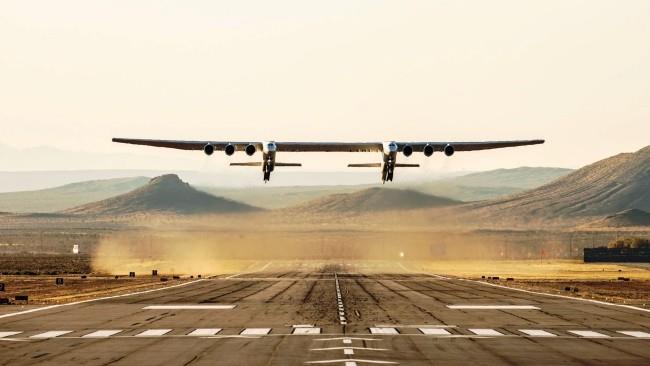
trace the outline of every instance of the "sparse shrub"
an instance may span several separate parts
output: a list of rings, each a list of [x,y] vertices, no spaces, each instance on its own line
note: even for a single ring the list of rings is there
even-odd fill
[[[642,238],[636,237],[623,237],[625,238],[620,238],[613,240],[608,243],[608,248],[646,248],[650,247],[650,240]]]

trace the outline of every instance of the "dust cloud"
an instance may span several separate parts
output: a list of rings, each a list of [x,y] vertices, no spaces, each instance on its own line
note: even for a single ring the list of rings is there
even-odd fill
[[[117,274],[123,274],[132,271],[145,274],[156,268],[161,274],[217,274],[244,270],[257,261],[298,261],[315,260],[319,261],[374,260],[399,262],[404,261],[526,259],[544,258],[569,258],[572,254],[563,233],[535,232],[460,232],[421,230],[399,225],[369,226],[364,229],[345,225],[337,227],[297,224],[290,228],[262,224],[247,217],[247,223],[236,220],[210,224],[208,220],[194,220],[190,223],[176,222],[160,222],[157,227],[119,232],[101,239],[92,255],[92,267],[95,272]],[[578,240],[573,238],[573,254],[579,254]]]

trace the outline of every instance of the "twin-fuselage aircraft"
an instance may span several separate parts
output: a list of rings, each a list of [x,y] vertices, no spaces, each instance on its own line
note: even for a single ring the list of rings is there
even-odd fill
[[[264,181],[268,182],[275,167],[296,166],[301,166],[301,163],[288,163],[276,162],[276,153],[281,152],[381,152],[383,157],[382,162],[378,163],[356,164],[348,164],[348,167],[372,167],[381,168],[381,182],[392,181],[396,167],[419,167],[419,164],[403,164],[397,163],[398,153],[402,153],[406,158],[415,153],[423,153],[426,157],[430,157],[436,152],[442,152],[448,157],[459,151],[469,151],[494,149],[529,145],[542,144],[544,140],[491,141],[483,142],[398,142],[394,141],[378,142],[288,142],[265,141],[261,142],[194,141],[113,138],[112,142],[187,150],[202,150],[207,155],[211,155],[216,151],[223,151],[226,155],[231,156],[238,151],[244,151],[248,156],[252,156],[258,151],[262,151],[262,161],[252,162],[230,163],[231,166],[257,166],[262,168]]]

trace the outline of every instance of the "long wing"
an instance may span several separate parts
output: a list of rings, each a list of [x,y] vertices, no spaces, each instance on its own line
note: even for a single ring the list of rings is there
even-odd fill
[[[455,151],[467,151],[484,150],[531,145],[542,144],[546,141],[544,140],[516,140],[512,141],[497,141],[475,142],[398,142],[398,148],[401,152],[404,146],[410,145],[413,149],[414,152],[420,152],[424,151],[425,146],[430,145],[434,148],[435,151],[444,151],[444,148],[448,145],[452,145]]]
[[[331,142],[275,142],[278,151],[287,152],[377,152],[382,151],[382,144],[380,143]],[[202,150],[208,144],[213,145],[216,151],[223,151],[228,144],[234,145],[237,151],[244,150],[247,145],[252,144],[261,150],[262,142],[256,141],[246,142],[212,141],[208,140],[198,141],[166,140],[145,139],[113,138],[112,142],[131,144],[178,149],[187,150]]]
[[[236,150],[244,150],[247,145],[252,144],[259,148],[261,147],[261,143],[257,142],[236,142],[214,141],[205,140],[201,141],[166,140],[144,139],[116,138],[112,138],[113,142],[130,144],[141,145],[187,150],[202,150],[208,143],[214,146],[215,150],[220,151],[224,150],[226,145],[230,144],[235,146]]]
[[[379,142],[275,142],[278,151],[287,152],[383,152],[383,144]],[[223,151],[227,145],[234,145],[237,151],[244,150],[247,145],[252,144],[259,149],[263,146],[260,141],[248,142],[210,141],[211,140],[195,141],[171,140],[112,138],[113,142],[188,150],[201,150],[208,144],[212,144],[217,151]],[[449,145],[453,146],[455,151],[471,151],[540,144],[544,143],[544,140],[517,140],[515,141],[460,142],[397,142],[398,150],[402,150],[405,146],[410,145],[415,152],[423,152],[426,145],[431,145],[435,151],[444,151],[445,146]]]

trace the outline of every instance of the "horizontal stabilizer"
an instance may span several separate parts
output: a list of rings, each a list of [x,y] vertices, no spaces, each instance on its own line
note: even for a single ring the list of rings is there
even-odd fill
[[[377,168],[381,167],[381,163],[366,163],[364,164],[348,164],[348,167],[372,167]]]
[[[243,162],[241,163],[230,163],[230,166],[262,166],[262,162]]]
[[[286,163],[276,162],[274,165],[277,167],[300,167],[303,165],[300,163]]]
[[[418,164],[398,164],[400,163],[394,165],[397,167],[420,167],[420,165]]]

